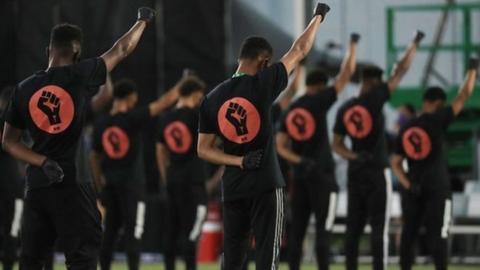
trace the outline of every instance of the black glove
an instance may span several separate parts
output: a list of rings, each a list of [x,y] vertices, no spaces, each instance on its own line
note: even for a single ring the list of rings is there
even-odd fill
[[[414,43],[419,44],[424,37],[425,37],[425,33],[420,30],[416,30],[414,39]]]
[[[322,23],[325,18],[326,14],[329,12],[330,8],[327,4],[323,3],[317,3],[317,4],[314,10],[314,16],[321,15],[322,17]]]
[[[351,33],[350,37],[350,41],[354,43],[358,43],[358,40],[359,42],[361,36],[359,35],[361,34],[355,33]]]
[[[478,70],[479,64],[479,58],[473,58],[473,57],[469,59],[469,61],[467,69],[470,70]]]
[[[148,7],[141,7],[138,9],[137,16],[137,20],[142,21],[144,21],[148,23],[154,18],[156,14],[155,10],[152,9]]]
[[[416,197],[420,196],[422,191],[421,185],[417,184],[419,183],[411,182],[410,186],[408,190],[408,192],[412,195]]]
[[[365,164],[368,163],[373,160],[373,155],[371,153],[367,152],[361,152],[357,154],[357,159],[356,157],[355,161],[361,164]]]
[[[44,173],[48,178],[50,180],[50,184],[57,183],[59,183],[63,181],[64,173],[62,169],[58,163],[54,161],[47,158],[46,158],[42,164],[41,167]]]
[[[254,170],[259,168],[260,167],[263,156],[264,151],[261,149],[247,153],[243,158],[242,163],[242,168],[246,170]]]

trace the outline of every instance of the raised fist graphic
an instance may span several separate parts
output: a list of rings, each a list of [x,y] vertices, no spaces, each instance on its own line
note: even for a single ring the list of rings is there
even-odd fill
[[[170,134],[172,137],[174,141],[177,146],[177,147],[181,148],[183,145],[183,139],[181,130],[177,127],[174,127],[170,132]]]
[[[112,148],[115,153],[119,153],[121,150],[121,144],[119,136],[114,132],[110,132],[107,138],[112,147]]]
[[[413,132],[408,136],[408,141],[410,142],[413,147],[415,152],[417,153],[421,153],[422,151],[422,142],[421,138],[417,133]]]
[[[60,114],[60,100],[55,94],[48,91],[43,91],[41,96],[38,100],[37,106],[41,111],[47,115],[50,125],[60,124],[61,123]]]
[[[363,126],[363,122],[362,117],[360,113],[356,111],[354,111],[351,115],[349,119],[349,121],[353,123],[357,131],[358,132],[362,132],[364,128]]]
[[[237,103],[230,102],[229,107],[226,112],[225,118],[226,116],[226,118],[235,128],[237,135],[240,136],[248,134],[247,123],[247,112],[242,106]]]
[[[292,119],[293,124],[297,129],[299,134],[305,134],[306,130],[306,120],[303,116],[299,114],[295,114]]]

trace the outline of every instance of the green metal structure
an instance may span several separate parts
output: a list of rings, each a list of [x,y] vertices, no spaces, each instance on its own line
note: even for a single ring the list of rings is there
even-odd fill
[[[472,40],[472,12],[480,12],[480,3],[473,3],[471,4],[418,5],[389,7],[386,9],[387,19],[387,38],[386,42],[387,50],[387,71],[390,73],[397,58],[406,48],[406,44],[397,44],[395,38],[395,19],[398,13],[446,12],[460,12],[462,15],[462,26],[455,30],[462,32],[462,40],[455,44],[421,45],[417,50],[421,52],[429,52],[440,51],[456,53],[461,53],[465,68],[470,56],[475,55],[480,56],[480,40]],[[460,116],[451,126],[447,137],[448,141],[448,160],[450,168],[455,171],[470,177],[479,177],[477,152],[479,148],[477,145],[479,141],[480,121],[480,85],[477,84],[474,94],[467,103],[465,111]],[[407,87],[396,90],[392,97],[391,103],[394,107],[408,102],[419,108],[421,104],[423,91],[419,81],[419,86]],[[456,94],[459,85],[451,85],[448,89],[447,95],[451,101]]]

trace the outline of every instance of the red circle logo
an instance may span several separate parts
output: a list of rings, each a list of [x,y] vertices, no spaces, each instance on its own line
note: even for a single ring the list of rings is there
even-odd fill
[[[238,144],[242,144],[250,142],[257,136],[260,129],[260,124],[261,122],[259,113],[253,104],[245,98],[235,97],[225,102],[221,107],[218,113],[217,118],[220,132],[229,140]]]
[[[360,105],[355,105],[347,110],[344,115],[343,120],[345,126],[350,136],[354,138],[361,139],[367,137],[370,133],[372,129],[372,118],[368,110],[364,107]]]
[[[61,87],[54,85],[47,85],[36,91],[31,97],[29,101],[29,111],[31,118],[36,126],[40,129],[51,134],[57,134],[67,129],[70,125],[74,117],[75,107],[72,99],[69,93]]]
[[[426,131],[421,128],[417,127],[411,127],[404,132],[402,136],[402,144],[405,152],[408,157],[414,160],[421,160],[426,158],[430,154],[431,150],[431,141],[429,136]]]
[[[290,111],[287,116],[285,122],[286,120],[286,125],[288,133],[292,138],[298,141],[305,141],[311,138],[315,132],[316,126],[315,120],[310,112],[305,109],[301,108],[297,108]]]
[[[174,121],[168,125],[164,130],[164,137],[167,144],[170,150],[176,153],[181,154],[186,153],[190,148],[192,144],[192,137],[191,133],[188,128],[187,125],[180,121]]]
[[[130,145],[129,138],[125,131],[119,127],[113,126],[108,128],[103,132],[102,137],[102,142],[103,148],[109,158],[113,159],[120,159],[126,156]]]

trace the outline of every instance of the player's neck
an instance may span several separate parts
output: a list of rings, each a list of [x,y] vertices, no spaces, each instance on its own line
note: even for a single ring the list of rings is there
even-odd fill
[[[113,115],[120,113],[124,113],[129,111],[127,104],[121,101],[115,100],[114,101],[112,107],[111,111],[110,109],[110,114]]]
[[[305,91],[305,95],[314,95],[318,93],[318,90],[312,87],[307,87]]]
[[[238,67],[235,73],[236,74],[244,74],[252,76],[256,74],[258,71],[256,66],[251,63],[251,61],[245,60],[240,60],[239,63]]]
[[[48,68],[65,66],[73,64],[72,60],[61,57],[59,57],[53,56],[49,58],[48,67]]]
[[[435,107],[433,106],[429,106],[424,104],[422,107],[422,114],[430,114],[435,112]]]
[[[180,98],[177,103],[176,106],[176,108],[194,108],[196,106],[194,102],[191,100],[187,98]]]

